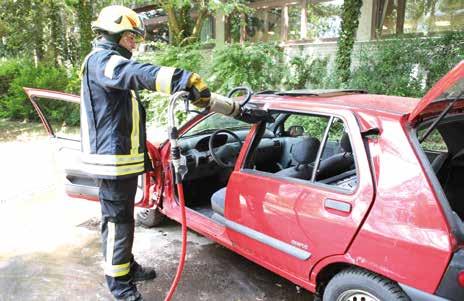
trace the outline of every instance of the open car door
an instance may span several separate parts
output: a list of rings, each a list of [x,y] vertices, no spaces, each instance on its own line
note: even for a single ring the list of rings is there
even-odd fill
[[[81,154],[80,132],[77,128],[74,134],[64,134],[54,129],[53,124],[49,122],[44,109],[41,105],[44,101],[63,101],[75,105],[77,110],[79,109],[80,97],[76,95],[42,89],[24,88],[24,90],[31,102],[55,147],[55,159],[59,169],[63,174],[65,192],[72,197],[97,201],[99,189],[96,180],[82,169],[80,158]],[[144,193],[145,187],[148,187],[145,176],[139,176],[138,187],[135,202],[139,205],[146,206],[147,202],[144,198],[144,194],[148,197],[148,193]]]

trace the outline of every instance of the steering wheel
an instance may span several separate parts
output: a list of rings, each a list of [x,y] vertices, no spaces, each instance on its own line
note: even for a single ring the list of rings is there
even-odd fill
[[[246,105],[250,100],[252,95],[253,95],[253,91],[248,87],[244,86],[240,86],[240,87],[233,88],[232,90],[227,93],[227,97],[230,98],[235,94],[240,91],[245,93],[244,99],[243,100],[240,104],[240,107],[242,107]]]
[[[242,146],[242,143],[240,139],[236,134],[231,131],[225,129],[221,129],[214,132],[210,137],[208,145],[209,145],[209,149],[212,159],[220,166],[225,168],[229,168],[234,167],[236,160]],[[234,144],[228,143],[215,149],[214,146],[214,140],[219,133],[225,133],[233,137],[238,143],[232,143]],[[228,159],[232,158],[232,160]]]

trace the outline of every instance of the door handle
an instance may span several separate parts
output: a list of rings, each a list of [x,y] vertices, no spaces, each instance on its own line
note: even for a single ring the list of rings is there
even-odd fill
[[[324,204],[324,208],[338,211],[345,213],[350,213],[352,208],[351,204],[345,202],[332,199],[325,199]]]

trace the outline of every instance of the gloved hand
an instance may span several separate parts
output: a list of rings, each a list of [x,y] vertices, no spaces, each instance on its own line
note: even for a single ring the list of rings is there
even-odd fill
[[[208,107],[210,105],[211,93],[208,88],[205,82],[201,78],[198,74],[192,73],[188,81],[187,85],[187,89],[189,93],[188,98],[194,106],[202,108]]]

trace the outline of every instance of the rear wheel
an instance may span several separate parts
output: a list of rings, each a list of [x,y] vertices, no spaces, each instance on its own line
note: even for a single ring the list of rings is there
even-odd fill
[[[323,298],[324,301],[408,301],[409,299],[398,285],[392,281],[371,272],[359,269],[347,269],[334,276],[330,281],[324,291]]]
[[[145,208],[137,211],[136,216],[136,221],[143,226],[147,228],[150,228],[155,227],[159,225],[164,221],[165,217],[165,215],[161,213],[158,209]]]

